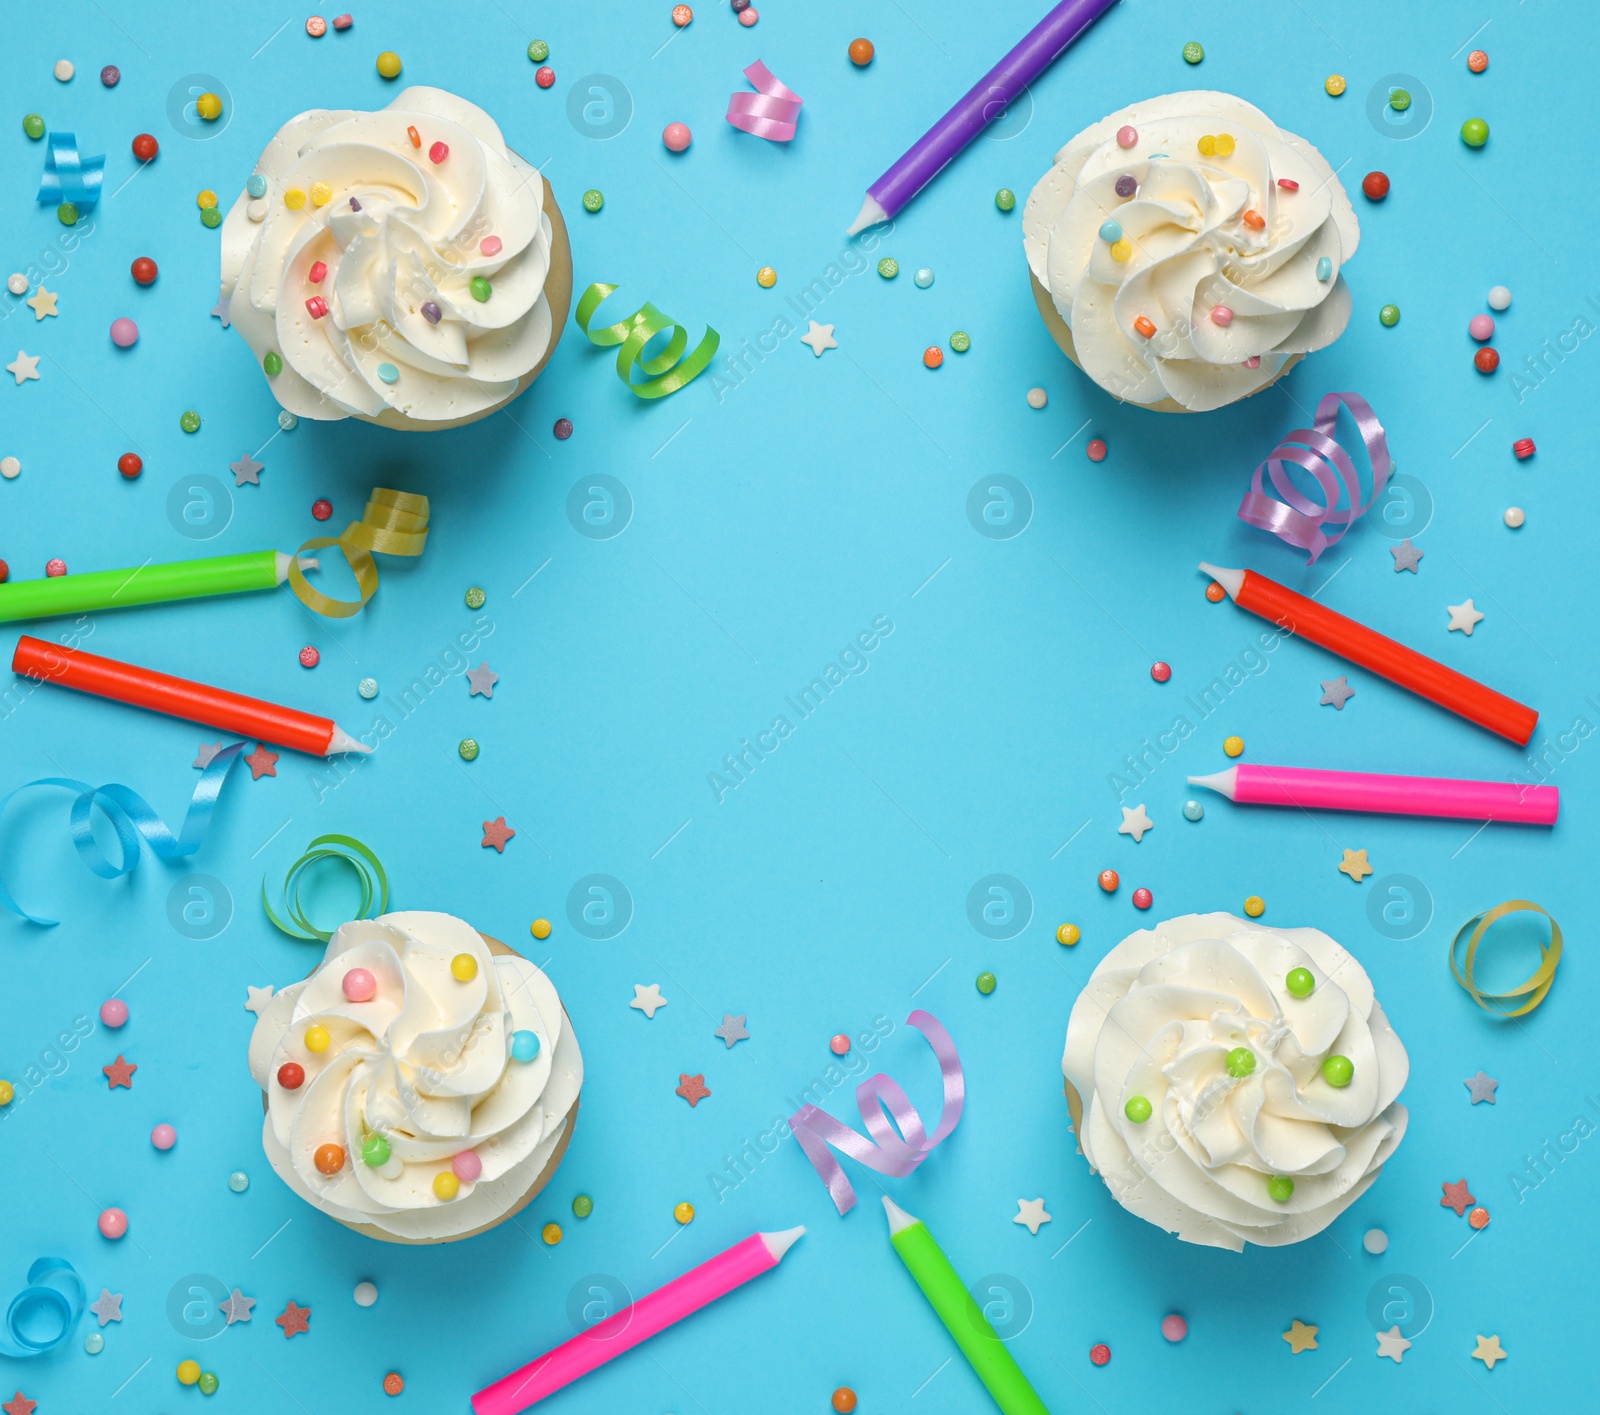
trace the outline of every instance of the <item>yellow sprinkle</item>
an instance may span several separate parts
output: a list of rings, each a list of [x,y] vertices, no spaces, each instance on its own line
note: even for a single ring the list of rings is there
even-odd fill
[[[1244,902],[1244,911],[1250,918],[1258,918],[1264,913],[1265,907],[1264,901],[1261,897],[1252,895],[1246,898]]]
[[[201,1374],[201,1369],[198,1362],[192,1359],[187,1359],[179,1363],[176,1372],[178,1381],[185,1386],[194,1386],[198,1381]]]
[[[1201,156],[1213,156],[1216,151],[1216,138],[1212,135],[1208,134],[1200,137],[1196,143]]]
[[[1077,925],[1069,923],[1063,923],[1055,933],[1059,944],[1066,946],[1074,946],[1080,941],[1081,931]]]
[[[300,188],[291,188],[285,191],[283,200],[286,207],[295,210],[302,209],[306,203],[306,193]]]
[[[559,1224],[552,1222],[544,1226],[541,1232],[542,1240],[549,1246],[554,1246],[560,1243],[563,1236],[563,1232]]]
[[[759,285],[764,288],[771,288],[776,284],[777,274],[775,269],[769,266],[764,266],[758,272],[756,277]]]
[[[457,981],[464,982],[470,981],[476,977],[478,972],[478,962],[473,955],[462,953],[454,956],[451,961],[450,968],[452,975]]]
[[[313,204],[319,207],[327,204],[331,200],[332,192],[331,186],[327,182],[317,181],[310,186],[310,197]]]
[[[319,1024],[315,1024],[305,1030],[303,1039],[306,1049],[313,1053],[320,1053],[326,1051],[331,1043],[331,1036],[327,1029]]]
[[[15,1092],[12,1084],[4,1080],[0,1080],[0,1108],[8,1105],[13,1101]]]
[[[1237,735],[1226,737],[1223,746],[1224,753],[1231,758],[1237,758],[1243,753],[1245,746],[1243,739]]]
[[[548,919],[540,918],[531,923],[530,930],[533,937],[541,940],[549,937],[553,928]]]
[[[208,92],[200,95],[196,101],[196,112],[201,119],[208,122],[214,121],[221,116],[223,109],[222,99],[216,93]]]
[[[199,192],[197,196],[197,205],[202,209],[216,208],[218,204],[217,194],[212,190],[206,189]]]
[[[1325,90],[1330,96],[1338,97],[1345,92],[1347,85],[1345,78],[1341,75],[1333,74],[1326,79],[1324,84]]]
[[[676,1205],[673,1211],[675,1220],[680,1224],[686,1224],[692,1221],[695,1216],[695,1210],[692,1204],[685,1201]]]
[[[1215,149],[1216,155],[1224,157],[1231,155],[1235,149],[1235,140],[1231,134],[1224,133],[1216,136],[1215,141]]]
[[[443,1201],[453,1200],[457,1195],[460,1187],[460,1181],[454,1173],[449,1171],[444,1171],[435,1175],[431,1186],[436,1197]]]
[[[1113,243],[1110,248],[1110,255],[1113,260],[1122,263],[1130,259],[1132,252],[1131,242],[1124,238]]]

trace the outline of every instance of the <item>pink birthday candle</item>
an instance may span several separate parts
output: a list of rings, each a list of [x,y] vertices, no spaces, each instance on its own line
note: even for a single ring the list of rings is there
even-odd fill
[[[516,1415],[582,1376],[754,1278],[774,1268],[806,1229],[798,1227],[776,1233],[757,1233],[582,1332],[527,1365],[475,1394],[471,1402],[476,1415]]]
[[[1242,764],[1213,775],[1188,777],[1189,784],[1210,788],[1238,803],[1454,818],[1553,826],[1559,814],[1559,791],[1555,787],[1479,781]]]

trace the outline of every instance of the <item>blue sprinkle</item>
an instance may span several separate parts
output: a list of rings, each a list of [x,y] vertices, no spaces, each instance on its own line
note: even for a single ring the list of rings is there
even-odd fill
[[[519,1062],[528,1063],[536,1059],[540,1050],[540,1039],[535,1032],[528,1030],[519,1030],[512,1035],[512,1055]]]
[[[1184,817],[1191,822],[1198,822],[1204,816],[1204,808],[1199,801],[1191,799],[1186,801],[1182,809]]]
[[[1107,220],[1099,229],[1099,237],[1108,243],[1113,243],[1122,238],[1123,230],[1120,224],[1114,220]]]
[[[259,198],[265,195],[267,191],[267,181],[260,173],[250,175],[246,185],[247,192],[253,198]]]
[[[1332,263],[1330,258],[1323,257],[1318,260],[1316,271],[1316,277],[1319,282],[1328,282],[1332,276]]]
[[[400,375],[398,368],[391,363],[383,362],[378,365],[377,372],[381,380],[388,384],[396,383]]]
[[[918,269],[914,276],[914,283],[919,288],[925,289],[930,287],[934,281],[934,271],[930,268],[924,267]]]
[[[1169,155],[1163,152],[1156,152],[1148,155],[1148,160],[1164,159],[1169,157]]]

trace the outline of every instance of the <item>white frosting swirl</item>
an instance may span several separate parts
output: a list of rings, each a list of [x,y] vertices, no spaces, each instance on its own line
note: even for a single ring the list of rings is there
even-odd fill
[[[389,410],[423,424],[471,417],[506,401],[545,356],[555,331],[545,291],[553,240],[542,175],[508,148],[496,123],[479,108],[442,90],[412,86],[378,113],[315,109],[289,121],[261,154],[255,174],[267,184],[263,197],[241,193],[222,226],[222,293],[230,320],[260,360],[275,352],[285,366],[266,380],[282,406],[301,417],[330,420],[357,414],[376,419]],[[471,294],[475,276],[489,280],[493,293],[481,302]],[[319,295],[328,313],[315,318],[306,302]],[[436,164],[429,153],[441,141],[449,154]],[[309,279],[317,262],[327,267],[324,279]],[[413,147],[407,128],[414,128],[422,146]],[[285,203],[297,191],[303,204]]]
[[[371,1224],[398,1237],[430,1241],[470,1232],[496,1221],[517,1206],[558,1145],[582,1082],[582,1058],[554,988],[541,970],[519,956],[495,956],[471,925],[443,913],[403,912],[346,924],[334,933],[322,963],[310,977],[277,993],[261,1012],[248,1049],[251,1074],[268,1096],[263,1146],[275,1170],[297,1193],[343,1222]],[[477,1154],[482,1175],[447,1201],[436,1196],[432,1182],[465,1150]],[[371,972],[378,986],[370,1001],[352,1002],[344,995],[344,975],[357,967]],[[512,1036],[519,1031],[533,1031],[540,1044],[532,1062],[511,1059]],[[319,1172],[315,1153],[330,1142],[344,1149],[344,1165],[331,1176]],[[363,1159],[363,1144],[381,1134],[391,1151],[387,1163],[374,1167]],[[478,964],[474,978],[460,982],[451,973],[451,960],[469,954]],[[303,1084],[286,1089],[278,1074],[287,1061],[303,1068]],[[312,1026],[326,1030],[331,1043],[319,1053],[306,1047],[306,1033]]]
[[[1249,395],[1276,378],[1291,358],[1332,344],[1348,324],[1352,298],[1339,270],[1358,248],[1359,228],[1350,200],[1327,162],[1310,142],[1276,127],[1260,110],[1230,94],[1197,91],[1152,98],[1112,114],[1071,139],[1029,196],[1024,215],[1024,238],[1029,267],[1070,329],[1078,362],[1090,378],[1121,400],[1148,405],[1171,399],[1189,411],[1211,410]],[[1132,251],[1117,261],[1100,229],[1109,219],[1118,223]],[[1201,155],[1201,138],[1232,138],[1232,152]],[[1122,127],[1135,128],[1138,141],[1126,150],[1117,141]],[[1116,184],[1125,177],[1137,185],[1131,196],[1119,195]],[[1218,305],[1232,311],[1230,324],[1212,318]],[[1135,326],[1141,318],[1156,326],[1150,335]]]
[[[1272,929],[1222,913],[1183,916],[1129,936],[1101,960],[1071,1011],[1062,1069],[1083,1105],[1077,1136],[1084,1155],[1123,1207],[1189,1242],[1241,1251],[1245,1242],[1278,1247],[1322,1231],[1371,1184],[1406,1132],[1407,1110],[1395,1101],[1410,1070],[1407,1053],[1376,1002],[1366,973],[1350,953],[1317,929]],[[1342,1089],[1328,1083],[1321,1066],[1330,1055],[1349,1059],[1354,1075]],[[1309,970],[1316,984],[1306,998],[1292,996],[1284,979],[1297,967]],[[1240,1047],[1253,1054],[1249,1075],[1230,1074],[1228,1055]],[[1126,1111],[1135,1096],[1149,1101],[1151,1118],[1137,1124]],[[1280,1202],[1268,1193],[1271,1178],[1292,1179],[1293,1193]]]

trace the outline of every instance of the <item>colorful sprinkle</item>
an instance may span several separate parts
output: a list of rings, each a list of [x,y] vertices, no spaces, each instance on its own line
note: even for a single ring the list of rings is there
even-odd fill
[[[1485,51],[1479,50],[1473,50],[1468,54],[1467,63],[1469,71],[1476,74],[1484,72],[1489,64],[1489,57]]]
[[[1470,118],[1463,123],[1460,132],[1461,140],[1470,147],[1481,148],[1488,140],[1490,131],[1487,122],[1480,118]]]
[[[686,4],[679,4],[674,6],[671,12],[671,17],[675,26],[682,28],[690,24],[693,18],[693,10]]]
[[[1150,675],[1155,682],[1164,683],[1170,681],[1172,674],[1171,666],[1163,661],[1157,661],[1151,666]]]
[[[1387,304],[1380,308],[1379,315],[1380,323],[1385,327],[1393,327],[1400,321],[1400,310],[1398,306],[1393,304]]]
[[[1267,1192],[1269,1197],[1277,1203],[1287,1203],[1292,1198],[1295,1186],[1292,1178],[1287,1176],[1273,1176],[1267,1180]]]
[[[392,385],[399,380],[400,372],[397,366],[388,362],[381,362],[377,367],[376,373],[382,382]]]
[[[421,149],[421,137],[415,126],[409,125],[406,130],[411,146],[415,149]]]
[[[570,419],[563,417],[557,419],[552,428],[553,435],[559,440],[568,440],[573,434],[573,425]]]
[[[440,1172],[434,1176],[431,1187],[435,1197],[442,1201],[449,1201],[455,1199],[459,1193],[461,1182],[453,1172]]]
[[[298,660],[303,668],[315,668],[320,662],[320,652],[313,646],[306,646],[299,651]]]
[[[382,1388],[385,1394],[391,1396],[397,1396],[404,1392],[405,1386],[404,1378],[397,1372],[391,1371],[383,1377]]]
[[[1162,1336],[1169,1342],[1175,1343],[1184,1340],[1188,1333],[1188,1326],[1185,1318],[1178,1314],[1169,1314],[1163,1318],[1160,1327]]]
[[[1113,892],[1120,886],[1120,878],[1117,872],[1111,869],[1106,869],[1099,874],[1098,879],[1099,887],[1106,892]]]
[[[1264,230],[1266,225],[1265,218],[1258,212],[1252,209],[1247,209],[1242,214],[1242,220],[1246,227],[1257,232]]]
[[[1013,190],[1002,188],[997,191],[995,198],[995,205],[1001,212],[1009,212],[1015,208],[1016,198]]]
[[[369,677],[365,677],[359,681],[357,687],[359,695],[364,699],[369,700],[376,698],[379,692],[379,685],[376,679]]]
[[[529,43],[526,53],[530,61],[536,63],[541,63],[548,58],[550,51],[548,43],[541,40],[536,40]]]
[[[1519,529],[1524,525],[1526,517],[1523,509],[1519,507],[1510,507],[1504,512],[1503,517],[1504,524],[1510,529]]]
[[[114,1207],[103,1210],[98,1216],[97,1226],[101,1234],[108,1239],[115,1241],[126,1235],[129,1227],[129,1219],[123,1210]]]
[[[480,754],[480,745],[474,738],[463,738],[458,745],[458,752],[461,758],[466,761],[474,761]]]
[[[898,274],[899,270],[898,261],[891,257],[884,257],[877,263],[877,271],[883,279],[894,279]]]
[[[1333,274],[1332,258],[1325,256],[1318,259],[1316,270],[1316,277],[1319,282],[1325,283],[1331,279]]]
[[[776,270],[770,266],[763,266],[758,271],[756,277],[758,285],[764,288],[770,289],[776,284],[777,276]]]
[[[1474,358],[1474,365],[1479,372],[1485,374],[1491,374],[1499,367],[1500,357],[1497,351],[1491,347],[1483,347],[1476,351]]]
[[[875,48],[871,41],[864,38],[856,38],[850,42],[847,51],[848,56],[851,62],[858,67],[863,67],[869,64],[875,56]]]
[[[964,353],[969,351],[971,346],[971,336],[964,331],[957,330],[950,337],[949,343],[952,350],[957,353]]]
[[[428,153],[430,161],[436,165],[442,164],[449,156],[449,146],[442,141],[436,141],[430,147]]]
[[[418,309],[426,321],[433,325],[437,325],[442,317],[442,312],[439,306],[433,301],[425,301]]]
[[[1246,898],[1243,905],[1245,914],[1252,918],[1259,918],[1264,913],[1265,907],[1264,900],[1259,896],[1252,895]]]
[[[1135,907],[1141,910],[1148,910],[1153,904],[1153,894],[1148,888],[1140,887],[1133,892],[1132,901]]]
[[[1468,330],[1470,337],[1479,342],[1484,342],[1492,338],[1495,331],[1495,322],[1492,317],[1486,314],[1479,314],[1472,317],[1469,322]]]
[[[319,1054],[327,1050],[331,1043],[331,1036],[328,1030],[320,1024],[314,1024],[307,1028],[303,1036],[303,1041],[307,1050],[315,1054]]]
[[[132,141],[132,151],[135,158],[141,162],[149,162],[159,153],[159,143],[153,135],[147,134],[138,134]],[[30,133],[30,136],[42,136],[44,131],[42,119],[39,123],[40,130],[38,134]]]
[[[1123,232],[1120,223],[1114,220],[1106,220],[1099,229],[1099,237],[1108,243],[1114,243],[1122,237]]]
[[[1157,331],[1155,324],[1146,316],[1141,314],[1134,319],[1133,324],[1134,329],[1146,339],[1153,337]]]
[[[1138,143],[1138,133],[1134,127],[1125,125],[1119,129],[1116,138],[1119,147],[1125,150],[1133,148]]]
[[[923,353],[922,360],[926,367],[931,370],[939,369],[944,360],[943,350],[936,346],[929,346]]]
[[[464,982],[472,981],[478,975],[479,967],[476,957],[472,954],[462,953],[454,956],[451,961],[450,968],[451,974],[457,981]]]
[[[1111,258],[1118,263],[1124,263],[1131,258],[1132,250],[1132,243],[1125,239],[1119,239],[1111,244],[1109,251]]]
[[[1062,923],[1056,931],[1056,937],[1059,944],[1070,947],[1075,945],[1081,940],[1081,931],[1077,925],[1070,923]]]
[[[1196,65],[1203,61],[1205,51],[1202,45],[1196,41],[1189,41],[1183,46],[1182,55],[1185,62],[1191,65]]]
[[[310,199],[313,205],[319,207],[326,205],[332,198],[332,188],[327,182],[321,181],[312,182],[309,192]]]
[[[377,71],[382,78],[391,80],[399,76],[403,68],[401,57],[393,51],[383,51],[377,56],[376,67]]]
[[[1340,96],[1346,91],[1347,85],[1346,79],[1342,75],[1334,74],[1327,77],[1324,84],[1325,91],[1331,96],[1336,97]]]
[[[987,996],[995,991],[997,984],[996,976],[991,972],[983,972],[978,975],[975,981],[976,988],[982,994]]]
[[[180,428],[187,433],[193,433],[198,432],[201,426],[201,417],[197,412],[190,410],[184,412],[180,418]]]
[[[200,95],[195,102],[196,113],[203,121],[212,122],[220,118],[223,111],[223,102],[219,95],[208,92]]]
[[[604,195],[599,189],[589,189],[583,193],[582,203],[586,211],[592,213],[599,212],[604,204]]]
[[[921,267],[914,273],[914,282],[917,287],[923,289],[929,288],[934,282],[934,273],[932,269],[927,267]]]
[[[563,1232],[559,1224],[552,1222],[545,1225],[541,1231],[541,1237],[544,1243],[549,1246],[555,1246],[561,1242]]]
[[[1204,806],[1197,800],[1191,799],[1184,802],[1182,813],[1187,821],[1197,822],[1204,818]]]
[[[692,141],[692,133],[688,126],[681,122],[671,122],[663,129],[662,139],[664,144],[670,151],[680,153],[688,149]]]
[[[1303,999],[1311,996],[1315,988],[1315,978],[1309,969],[1298,967],[1289,971],[1285,978],[1285,986],[1290,995],[1298,999]]]
[[[1117,179],[1115,186],[1116,195],[1125,199],[1130,198],[1136,194],[1138,185],[1136,179],[1130,175],[1124,174]]]
[[[1211,321],[1221,327],[1227,328],[1234,320],[1234,313],[1230,307],[1223,305],[1218,305],[1213,308],[1210,314]]]
[[[1330,1086],[1341,1089],[1349,1086],[1354,1075],[1354,1067],[1349,1058],[1339,1055],[1331,1055],[1323,1061],[1321,1069],[1324,1078]]]
[[[1048,400],[1047,392],[1042,388],[1036,387],[1029,390],[1026,396],[1026,400],[1029,407],[1036,410],[1041,410],[1047,406]]]
[[[555,72],[550,66],[542,66],[536,71],[535,78],[536,84],[543,89],[547,89],[553,86],[556,78]]]
[[[1245,746],[1243,739],[1235,735],[1231,735],[1224,740],[1223,747],[1225,754],[1231,758],[1237,758],[1243,753]]]
[[[486,592],[479,587],[474,586],[469,588],[464,597],[464,602],[467,607],[475,610],[483,607],[486,602]]]
[[[1111,1350],[1106,1343],[1097,1343],[1090,1348],[1089,1356],[1092,1364],[1102,1367],[1108,1364],[1111,1359]]]
[[[685,1225],[692,1221],[695,1216],[695,1209],[691,1203],[684,1201],[676,1205],[673,1210],[674,1219],[681,1225]]]
[[[469,284],[469,289],[473,299],[479,303],[487,302],[492,294],[492,286],[489,280],[482,276],[474,276]]]
[[[834,1055],[841,1056],[848,1054],[851,1046],[850,1038],[845,1034],[836,1034],[830,1039],[829,1046],[830,1050]]]
[[[1300,184],[1296,180],[1287,178],[1279,178],[1276,185],[1281,189],[1290,192],[1298,192]]]
[[[1098,463],[1104,461],[1107,455],[1107,446],[1103,439],[1095,438],[1086,445],[1086,455],[1090,461]]]
[[[1522,438],[1514,442],[1512,449],[1518,460],[1525,460],[1533,456],[1537,450],[1533,438]]]
[[[1389,193],[1391,184],[1387,175],[1379,170],[1367,173],[1362,182],[1362,189],[1364,194],[1368,199],[1376,202],[1384,200]]]
[[[534,1032],[524,1029],[512,1034],[512,1054],[514,1059],[525,1064],[537,1059],[541,1045],[538,1035]]]

